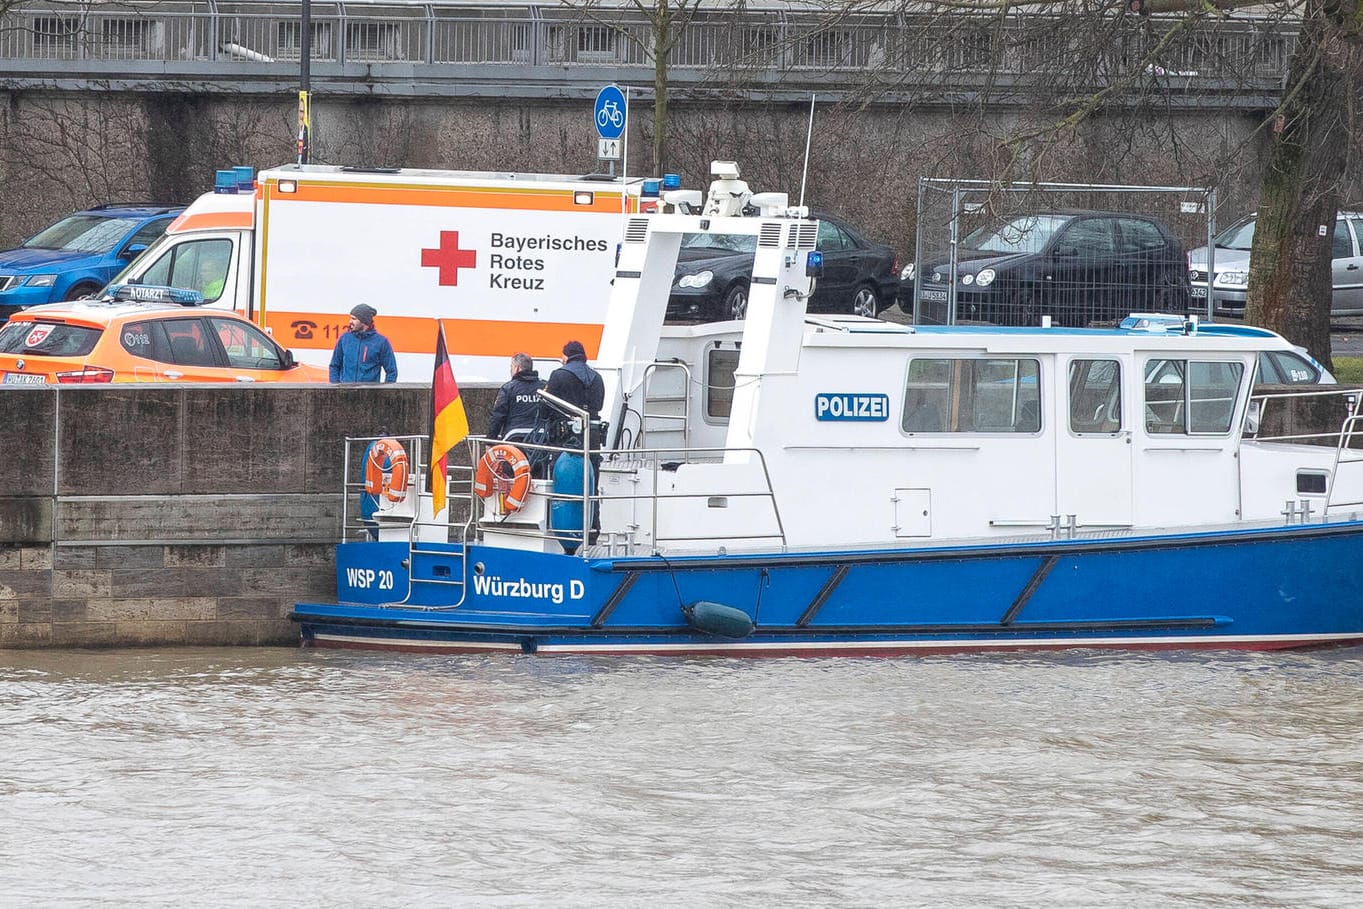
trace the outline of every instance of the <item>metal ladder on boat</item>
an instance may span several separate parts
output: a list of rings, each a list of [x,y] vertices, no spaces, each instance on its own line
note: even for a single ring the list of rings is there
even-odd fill
[[[688,444],[690,433],[689,406],[692,375],[690,367],[682,361],[658,361],[647,365],[643,375],[643,397],[638,447],[648,448],[647,438],[651,420],[664,425],[654,430],[655,434],[671,433],[680,435],[680,443],[675,447],[684,449]],[[680,395],[669,391],[655,395],[650,392],[652,382],[670,370],[680,372],[682,383]],[[674,408],[666,410],[650,410],[650,405],[674,405],[680,404],[680,413],[676,413]]]
[[[441,611],[458,608],[466,599],[468,578],[468,542],[472,534],[472,523],[475,512],[472,491],[448,494],[447,511],[464,502],[466,517],[460,525],[441,520],[425,522],[414,520],[409,528],[407,566],[408,592],[401,604],[432,611]],[[458,543],[457,549],[435,547],[422,540],[419,528],[424,526],[458,529],[457,540],[453,534],[447,534],[449,543]],[[412,604],[413,595],[423,586],[431,588],[451,588],[454,595],[447,599],[437,597],[438,605]],[[420,560],[438,560],[445,563],[431,566],[432,570],[419,576],[418,565]]]

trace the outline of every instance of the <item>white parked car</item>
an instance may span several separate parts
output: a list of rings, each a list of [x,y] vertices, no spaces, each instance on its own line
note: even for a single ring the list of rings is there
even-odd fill
[[[1237,314],[1244,312],[1249,276],[1250,255],[1256,218],[1251,215],[1221,233],[1215,240],[1214,266],[1216,274],[1212,287],[1214,309],[1219,312]],[[1332,315],[1363,315],[1363,213],[1340,212],[1334,226],[1332,256],[1333,292],[1331,310]],[[1207,297],[1207,249],[1204,245],[1188,253],[1189,275],[1194,308],[1204,304]]]

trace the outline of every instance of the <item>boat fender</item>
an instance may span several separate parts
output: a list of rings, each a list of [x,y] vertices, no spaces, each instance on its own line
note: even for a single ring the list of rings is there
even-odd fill
[[[409,469],[407,453],[399,441],[392,438],[380,438],[370,444],[366,450],[364,476],[364,492],[376,498],[380,496],[393,503],[401,502],[406,498]]]
[[[710,601],[698,601],[682,606],[683,614],[688,623],[697,630],[714,636],[736,638],[746,637],[754,631],[755,623],[747,613],[739,609]]]
[[[525,454],[517,447],[507,444],[499,444],[490,447],[480,460],[475,473],[473,491],[482,498],[487,498],[495,492],[499,494],[502,511],[509,513],[519,510],[525,503],[531,484],[531,467]]]

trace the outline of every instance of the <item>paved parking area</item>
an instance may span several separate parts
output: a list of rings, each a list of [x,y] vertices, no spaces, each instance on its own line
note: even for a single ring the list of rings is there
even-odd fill
[[[1363,355],[1363,317],[1349,317],[1332,320],[1331,331],[1331,337],[1332,357],[1345,356],[1355,357]]]

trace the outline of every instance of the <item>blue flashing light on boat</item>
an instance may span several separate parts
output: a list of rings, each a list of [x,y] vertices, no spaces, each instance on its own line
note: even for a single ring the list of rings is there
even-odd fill
[[[807,277],[817,278],[822,276],[823,272],[823,257],[822,252],[815,250],[807,253],[805,273]]]
[[[660,196],[661,186],[661,182],[657,179],[645,179],[642,184],[641,195],[646,198],[656,198]]]
[[[1124,330],[1168,334],[1193,334],[1199,330],[1199,318],[1195,315],[1186,316],[1174,313],[1132,313],[1118,324],[1118,328]]]
[[[662,189],[667,190],[679,189],[681,185],[680,175],[676,174],[664,174],[662,178]]]

